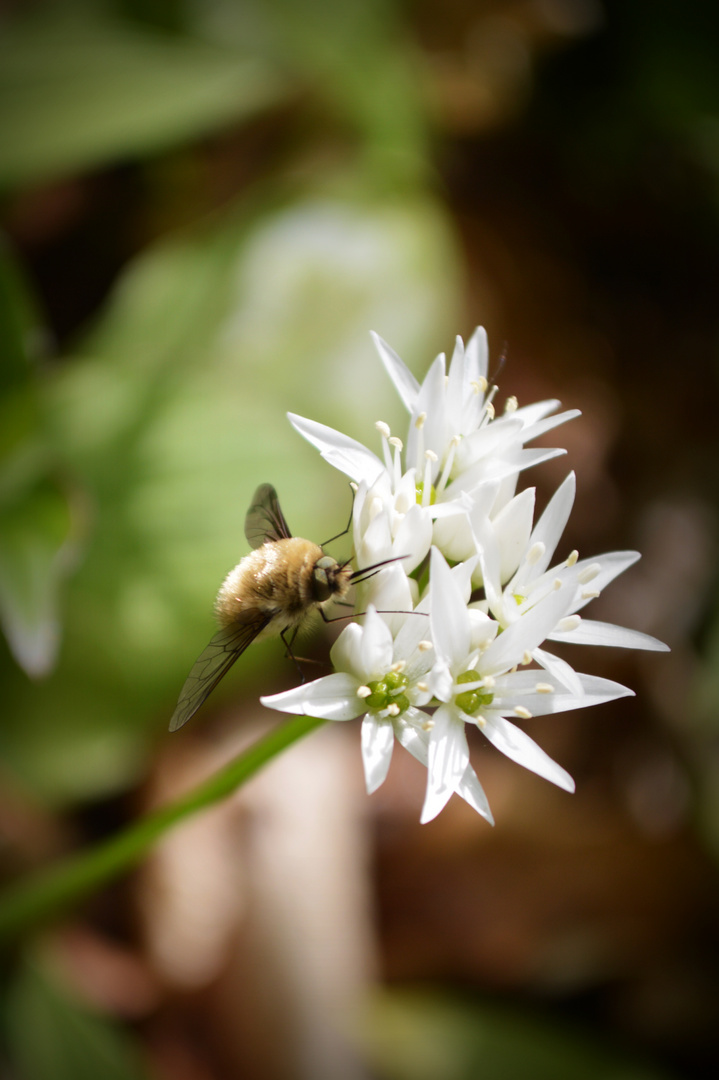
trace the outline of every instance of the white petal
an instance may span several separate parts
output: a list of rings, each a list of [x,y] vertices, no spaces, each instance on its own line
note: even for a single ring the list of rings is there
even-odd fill
[[[410,425],[407,441],[407,454],[406,459],[409,465],[417,465],[418,441],[421,437],[423,447],[434,451],[441,460],[445,452],[450,435],[447,422],[446,410],[445,357],[441,353],[432,364],[421,386],[412,414],[413,421],[422,411],[426,414],[421,436],[414,422]]]
[[[550,681],[556,682],[561,686],[565,687],[572,693],[579,696],[582,692],[581,680],[573,668],[564,660],[542,649],[536,648],[532,654],[533,658],[546,670],[550,677]]]
[[[429,715],[411,706],[394,725],[395,735],[402,746],[406,749],[422,764],[426,767],[428,763],[428,754],[429,732],[424,730],[421,725],[430,721]]]
[[[535,488],[527,488],[512,499],[492,520],[491,525],[495,533],[497,544],[500,554],[500,580],[503,584],[513,575],[527,547],[532,528],[535,498]]]
[[[528,427],[552,413],[556,411],[561,405],[561,401],[557,399],[547,399],[542,401],[537,402],[518,408],[513,415],[517,418],[521,419],[523,426]]]
[[[420,387],[416,379],[397,354],[376,332],[370,331],[371,335],[380,357],[406,408],[411,413],[416,402]]]
[[[361,658],[362,668],[367,679],[375,679],[380,677],[389,670],[393,662],[393,640],[388,625],[371,605],[366,614],[363,630],[361,649]]]
[[[577,628],[573,631],[550,633],[548,636],[549,640],[582,644],[620,647],[663,652],[670,651],[669,646],[655,638],[642,632],[602,622],[582,618]]]
[[[425,510],[415,503],[404,516],[396,531],[393,544],[393,549],[402,560],[402,567],[406,575],[410,574],[426,556],[431,546],[433,529],[432,520],[429,509]]]
[[[615,551],[593,558],[583,559],[576,563],[574,570],[576,574],[580,574],[582,570],[593,564],[599,566],[599,571],[591,582],[590,589],[601,592],[612,581],[627,569],[636,563],[641,557],[640,552],[630,551]],[[578,602],[573,611],[580,611],[592,598]]]
[[[377,718],[368,712],[364,718],[361,729],[361,740],[362,754],[367,792],[371,794],[383,783],[387,775],[391,760],[394,742],[394,731],[391,721]]]
[[[530,567],[523,563],[518,572],[516,580],[523,581],[533,580],[545,572],[550,563],[568,520],[574,502],[576,490],[576,480],[574,472],[571,471],[552,497],[531,535],[528,546],[530,550],[537,543],[543,544],[545,549],[543,553]]]
[[[485,725],[482,729],[483,733],[495,747],[512,760],[566,790],[572,792],[576,788],[572,777],[546,754],[533,740],[517,727],[501,716],[487,716]]]
[[[335,467],[357,482],[364,480],[369,484],[373,484],[385,467],[377,456],[357,441],[327,426],[288,412],[288,418],[297,431],[308,441],[318,448],[322,457]]]
[[[534,607],[523,614],[497,637],[481,658],[481,673],[495,675],[506,671],[521,661],[525,652],[531,652],[539,646],[566,613],[572,598],[572,590],[557,589],[551,593]]]
[[[523,435],[523,441],[529,441],[564,423],[581,415],[581,411],[577,409],[572,409],[527,426]]]
[[[581,692],[575,694],[558,685],[553,692],[535,692],[534,687],[538,681],[536,670],[512,673],[503,680],[498,679],[493,704],[484,710],[484,715],[490,717],[499,714],[504,715],[516,705],[522,705],[534,716],[548,715],[590,707],[634,695],[632,690],[613,681],[587,675],[577,675]]]
[[[365,711],[364,701],[357,696],[358,681],[353,676],[343,672],[336,672],[315,681],[275,695],[263,696],[259,699],[263,705],[280,711],[338,721],[353,719]]]
[[[465,801],[492,825],[494,825],[494,819],[485,793],[472,767],[468,765],[455,790]]]
[[[362,665],[362,645],[363,629],[357,622],[350,622],[341,632],[330,650],[330,658],[336,671],[352,673],[362,683],[366,677]]]
[[[428,779],[426,796],[421,818],[422,823],[430,820],[437,815],[446,803],[462,778],[469,763],[469,754],[464,726],[449,706],[440,706],[436,711],[433,718],[434,722],[430,735],[428,753]]]
[[[431,549],[430,577],[431,607],[430,621],[436,654],[450,665],[465,658],[469,650],[469,625],[466,612],[466,604],[461,591],[444,558],[436,548]]]

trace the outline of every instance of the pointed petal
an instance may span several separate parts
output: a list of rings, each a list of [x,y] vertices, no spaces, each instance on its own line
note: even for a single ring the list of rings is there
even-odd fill
[[[420,387],[416,379],[397,354],[376,332],[370,331],[371,335],[376,348],[385,367],[408,412],[412,412],[416,402]]]
[[[365,618],[362,637],[361,654],[362,667],[367,679],[379,678],[388,671],[393,661],[393,642],[391,633],[388,626],[371,604]]]
[[[529,541],[528,550],[538,543],[544,544],[545,552],[529,567],[524,561],[518,570],[516,580],[521,581],[533,580],[545,572],[550,563],[568,520],[574,502],[576,490],[576,480],[574,472],[570,472],[550,500],[532,533]]]
[[[339,470],[343,472],[358,483],[364,480],[370,485],[375,482],[385,467],[377,456],[357,441],[327,426],[288,412],[288,418],[297,431],[320,451],[322,457]]]
[[[462,778],[469,761],[469,754],[463,722],[459,719],[454,710],[447,706],[439,706],[433,717],[434,723],[430,733],[428,753],[428,780],[427,799],[431,802],[443,799],[442,806],[446,803],[447,799]]]
[[[481,658],[481,674],[499,674],[520,663],[525,652],[533,652],[554,629],[561,618],[566,614],[572,598],[571,590],[559,589],[552,592],[535,606],[525,613],[495,639]]]
[[[581,680],[573,668],[564,660],[542,649],[538,648],[532,652],[533,657],[547,672],[551,681],[555,682],[569,690],[573,694],[578,695],[582,693]]]
[[[263,696],[259,699],[263,705],[280,711],[338,721],[353,719],[365,711],[365,705],[356,693],[358,685],[356,678],[344,672],[336,672],[315,681],[275,695]]]
[[[488,715],[482,731],[489,741],[507,757],[567,791],[574,792],[575,786],[572,777],[546,754],[533,740],[517,727],[502,717]]]
[[[487,820],[490,825],[494,825],[494,820],[485,792],[472,767],[468,765],[455,790],[471,807]]]
[[[526,488],[507,503],[491,522],[491,526],[495,533],[497,545],[500,555],[500,580],[503,584],[513,575],[527,547],[532,529],[535,499],[535,488]]]
[[[401,744],[406,749],[422,764],[427,768],[428,762],[428,754],[429,732],[424,730],[420,725],[430,721],[429,715],[411,706],[394,725],[396,738]]]
[[[523,442],[529,441],[564,423],[581,415],[581,411],[577,409],[571,409],[543,420],[527,425],[523,434]]]
[[[394,742],[394,731],[391,721],[385,719],[380,720],[368,712],[363,719],[361,730],[361,740],[362,754],[367,792],[371,794],[383,783],[387,775],[391,760]]]
[[[612,581],[641,558],[640,553],[635,551],[617,551],[603,554],[594,558],[583,559],[576,563],[574,570],[577,575],[594,563],[599,567],[599,571],[596,575],[587,585],[589,590],[601,592]],[[582,600],[579,592],[579,599],[573,610],[579,611],[589,603],[592,597]]]
[[[638,631],[606,623],[583,618],[575,630],[564,632],[553,632],[547,635],[549,640],[577,644],[597,645],[639,649],[643,650],[665,652],[670,651],[669,646],[649,635]]]
[[[434,546],[431,552],[430,575],[431,608],[430,621],[436,654],[450,666],[455,659],[464,659],[469,649],[469,626],[466,611],[466,605],[458,583],[453,576],[444,558]]]

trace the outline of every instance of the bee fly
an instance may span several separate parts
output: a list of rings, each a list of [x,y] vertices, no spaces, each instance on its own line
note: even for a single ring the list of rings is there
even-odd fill
[[[239,657],[253,641],[280,635],[291,657],[291,646],[302,622],[315,609],[328,622],[322,606],[331,599],[341,600],[352,585],[368,578],[393,558],[357,571],[325,554],[321,546],[290,534],[273,485],[264,484],[257,489],[245,520],[245,536],[253,549],[230,571],[220,589],[215,604],[215,614],[221,627],[198,658],[185,681],[169,726],[171,732],[179,729],[191,718]]]

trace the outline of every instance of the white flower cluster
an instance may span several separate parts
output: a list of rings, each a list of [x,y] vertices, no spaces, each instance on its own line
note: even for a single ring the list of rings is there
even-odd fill
[[[444,355],[437,356],[421,386],[389,345],[373,334],[378,352],[411,417],[406,445],[379,421],[383,457],[330,427],[290,414],[292,424],[331,464],[349,476],[356,487],[353,515],[354,545],[359,568],[396,559],[357,588],[356,610],[364,619],[347,624],[331,650],[333,673],[284,693],[262,698],[264,704],[282,711],[342,721],[363,716],[361,740],[367,791],[375,791],[387,776],[395,739],[428,768],[428,780],[421,822],[435,818],[455,791],[491,823],[493,819],[486,797],[469,759],[465,725],[474,725],[506,756],[571,792],[575,783],[515,722],[632,695],[632,691],[616,682],[580,673],[544,646],[549,641],[665,650],[664,644],[642,633],[583,618],[579,612],[640,555],[622,551],[580,561],[575,550],[562,562],[550,566],[574,500],[576,479],[570,473],[533,527],[534,489],[515,492],[520,471],[565,451],[525,447],[535,437],[578,415],[576,410],[557,413],[559,402],[552,399],[521,408],[510,398],[502,416],[495,416],[493,400],[497,387],[487,385],[487,336],[479,327],[466,345],[458,338],[448,371]]]

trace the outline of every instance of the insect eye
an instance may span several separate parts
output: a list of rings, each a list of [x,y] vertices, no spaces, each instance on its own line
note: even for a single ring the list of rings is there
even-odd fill
[[[328,574],[328,568],[323,566],[318,563],[313,572],[313,593],[316,602],[321,603],[327,600],[331,596],[333,591]]]

